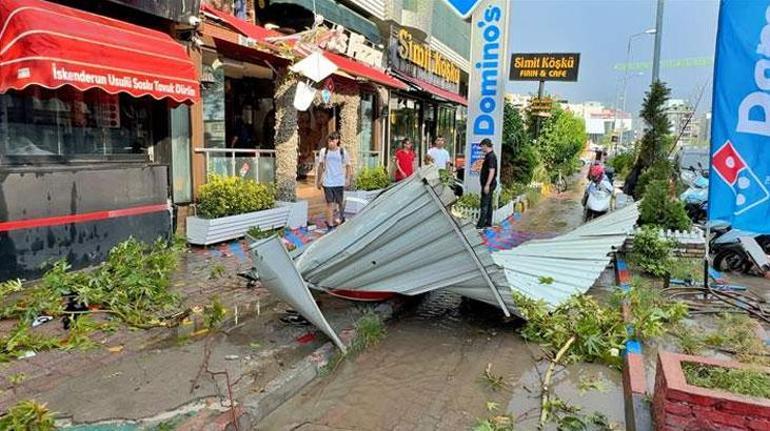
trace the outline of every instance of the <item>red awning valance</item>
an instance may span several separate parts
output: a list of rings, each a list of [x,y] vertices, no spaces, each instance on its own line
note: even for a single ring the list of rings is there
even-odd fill
[[[21,90],[33,84],[52,89],[68,85],[83,90],[98,88],[112,94],[123,92],[137,97],[150,96],[156,99],[169,99],[181,103],[198,101],[200,87],[195,67],[182,46],[165,33],[42,0],[1,0],[0,5],[0,93],[12,89]]]
[[[408,88],[404,83],[387,74],[386,72],[362,63],[347,57],[326,51],[322,54],[336,64],[339,69],[348,74],[358,78],[362,78],[383,85],[398,89],[404,89]],[[216,9],[204,3],[200,8],[204,13],[209,14],[226,23],[231,27],[237,30],[243,35],[252,39],[266,47],[273,49],[278,56],[279,50],[276,45],[268,41],[268,38],[275,37],[284,37],[286,35],[276,31],[267,29],[237,18],[230,14],[216,10]]]
[[[439,87],[422,80],[404,75],[399,74],[399,77],[417,89],[448,101],[465,106],[469,105],[467,99],[461,95]]]
[[[404,89],[408,88],[404,83],[382,71],[349,58],[336,54],[327,51],[322,54],[336,64],[339,69],[351,75],[369,80],[377,83],[383,85],[397,89]]]

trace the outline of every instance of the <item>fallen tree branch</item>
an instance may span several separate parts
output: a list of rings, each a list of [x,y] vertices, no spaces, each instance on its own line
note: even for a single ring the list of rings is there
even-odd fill
[[[548,405],[550,400],[550,392],[551,390],[550,385],[555,368],[563,356],[568,350],[572,344],[576,341],[576,337],[574,334],[561,348],[556,355],[551,361],[543,379],[541,397],[541,412],[539,425],[539,429],[543,428],[548,419],[549,413],[549,409]]]

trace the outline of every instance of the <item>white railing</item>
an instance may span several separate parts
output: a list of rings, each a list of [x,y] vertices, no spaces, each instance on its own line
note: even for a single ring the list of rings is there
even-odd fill
[[[203,153],[205,157],[206,172],[215,174],[251,178],[259,182],[266,183],[273,183],[275,180],[275,150],[251,149],[211,148],[196,148],[194,152]]]

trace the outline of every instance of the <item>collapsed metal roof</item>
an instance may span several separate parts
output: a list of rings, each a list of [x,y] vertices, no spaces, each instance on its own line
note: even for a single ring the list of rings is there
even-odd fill
[[[612,259],[611,251],[620,248],[631,233],[638,217],[638,206],[634,204],[589,222],[569,232],[551,239],[529,241],[516,248],[492,254],[493,261],[503,268],[507,283],[511,290],[519,292],[531,298],[543,300],[551,306],[556,306],[567,300],[572,295],[585,293],[596,281]]]
[[[595,282],[612,259],[611,252],[621,246],[632,231],[638,216],[638,205],[630,205],[552,239],[529,241],[516,248],[491,254],[471,224],[461,222],[451,216],[447,208],[456,200],[451,190],[440,182],[437,169],[429,167],[387,189],[353,218],[307,247],[294,262],[277,239],[255,242],[251,248],[262,284],[297,309],[302,315],[324,331],[340,348],[344,348],[313,300],[308,287],[326,291],[342,290],[362,292],[385,292],[414,295],[445,288],[464,296],[498,306],[506,316],[517,313],[511,292],[516,291],[535,299],[541,299],[555,307],[573,295],[585,293]]]
[[[504,313],[509,314],[491,276],[496,267],[481,238],[469,223],[462,224],[450,215],[447,208],[456,199],[452,191],[441,183],[436,167],[428,167],[419,170],[416,174],[387,189],[353,218],[342,225],[334,232],[323,237],[311,244],[296,260],[296,265],[304,280],[317,289],[324,290],[340,289],[367,292],[389,292],[407,295],[415,295],[450,286],[472,286],[487,291]],[[495,277],[498,283],[505,283],[501,273]]]

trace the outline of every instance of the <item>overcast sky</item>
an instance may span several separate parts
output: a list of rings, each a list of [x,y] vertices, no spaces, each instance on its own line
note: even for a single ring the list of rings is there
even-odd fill
[[[596,100],[610,106],[614,104],[623,72],[614,69],[615,64],[624,64],[629,36],[654,27],[656,0],[513,0],[513,12],[510,33],[510,52],[579,52],[581,56],[579,79],[576,83],[546,82],[546,92],[561,96],[573,102]],[[716,33],[718,6],[718,0],[666,0],[664,10],[664,23],[661,56],[663,60],[707,57],[713,59]],[[713,65],[683,68],[661,68],[661,77],[672,89],[672,97],[691,100],[694,105],[702,86],[707,86],[697,111],[710,110]],[[647,70],[640,76],[630,76],[627,89],[628,94],[627,111],[637,114],[644,94],[651,80],[651,71]],[[635,38],[632,43],[632,62],[652,61],[654,36],[644,35]],[[508,91],[518,93],[537,93],[537,82],[508,82]]]

